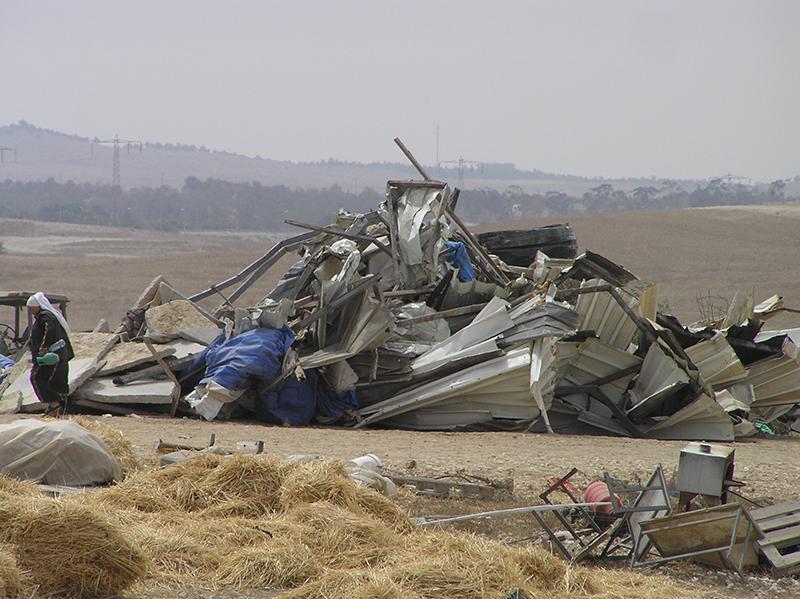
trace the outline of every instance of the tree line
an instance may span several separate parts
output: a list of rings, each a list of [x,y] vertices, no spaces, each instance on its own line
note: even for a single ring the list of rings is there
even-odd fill
[[[0,217],[163,230],[240,230],[277,231],[286,229],[285,218],[316,224],[328,224],[341,207],[355,213],[372,210],[383,199],[383,193],[368,187],[359,193],[345,191],[337,186],[321,189],[265,186],[257,182],[237,183],[216,179],[202,180],[189,176],[182,187],[142,187],[125,190],[108,185],[55,181],[23,182],[6,179],[0,183]],[[720,179],[701,184],[689,191],[675,181],[665,181],[624,191],[604,182],[578,196],[561,192],[529,193],[514,185],[503,191],[487,189],[461,191],[458,209],[464,219],[471,222],[493,222],[524,218],[551,217],[565,214],[668,209],[706,206],[798,202],[800,198],[787,195],[784,181],[776,181],[765,187],[751,186],[725,179]]]

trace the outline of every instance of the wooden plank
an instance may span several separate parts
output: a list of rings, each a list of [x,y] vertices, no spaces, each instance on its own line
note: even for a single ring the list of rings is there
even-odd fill
[[[779,547],[796,544],[800,544],[800,525],[787,528],[776,530],[766,534],[765,538],[758,541],[759,546],[773,545]]]
[[[773,546],[760,548],[760,549],[769,562],[772,564],[776,572],[781,575],[788,575],[800,571],[800,551],[783,555]]]
[[[195,302],[210,296],[244,279],[260,268],[264,263],[272,259],[276,253],[281,252],[285,253],[293,250],[300,246],[306,241],[314,237],[315,233],[309,232],[280,241],[261,257],[253,262],[244,269],[235,275],[210,287],[204,291],[193,295],[188,299]]]
[[[420,494],[444,497],[454,497],[488,499],[495,499],[497,489],[491,486],[472,483],[463,483],[445,480],[396,475],[388,475],[389,479],[399,486],[410,488]]]
[[[789,515],[772,518],[765,520],[759,521],[756,523],[760,531],[766,534],[772,531],[798,525],[800,525],[800,513],[794,513]]]
[[[794,512],[800,512],[800,501],[793,501],[791,502],[785,502],[766,507],[753,510],[749,512],[751,518],[757,521],[764,520],[772,517],[779,516]]]
[[[413,324],[417,324],[430,321],[480,312],[488,303],[479,303],[450,309],[426,315],[404,319],[398,319],[396,323],[402,325]]]
[[[403,180],[391,180],[387,182],[387,186],[400,189],[410,187],[436,189],[441,189],[446,187],[446,183],[438,181],[425,181]]]

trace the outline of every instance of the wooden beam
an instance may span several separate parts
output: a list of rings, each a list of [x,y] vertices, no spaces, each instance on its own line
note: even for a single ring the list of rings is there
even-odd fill
[[[491,274],[497,284],[501,286],[507,285],[510,281],[500,269],[493,262],[483,246],[454,212],[452,209],[448,208],[446,213],[459,231],[466,239],[467,243],[479,257],[484,266]]]
[[[177,387],[177,391],[175,397],[173,397],[169,416],[174,417],[177,409],[177,405],[180,398],[180,383],[174,374],[154,347],[150,339],[144,337],[143,341],[151,353],[167,376]]]
[[[397,136],[394,141],[409,160],[426,181],[432,181],[432,179],[427,173],[422,166],[416,159],[411,152],[403,143]]]

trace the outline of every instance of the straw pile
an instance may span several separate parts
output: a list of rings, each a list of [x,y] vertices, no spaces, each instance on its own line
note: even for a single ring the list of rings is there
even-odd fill
[[[351,480],[339,463],[300,464],[265,456],[241,455],[229,457],[207,454],[164,468],[143,467],[137,461],[125,437],[89,421],[89,425],[129,467],[127,480],[102,491],[55,500],[42,497],[34,484],[0,477],[0,579],[7,595],[33,594],[30,580],[37,582],[39,596],[115,597],[141,577],[172,585],[184,583],[283,589],[290,599],[316,598],[341,599],[503,598],[519,590],[528,598],[668,599],[675,590],[660,578],[570,567],[541,548],[513,548],[474,535],[415,529],[406,514],[384,496]]]
[[[656,597],[666,599],[675,591],[661,579],[616,571],[612,573],[570,567],[541,548],[518,549],[472,535],[434,531],[415,531],[407,516],[396,505],[378,493],[352,482],[338,463],[299,464],[264,456],[203,456],[158,470],[143,470],[130,475],[127,480],[87,500],[121,526],[152,563],[150,577],[155,580],[284,589],[288,598],[419,598],[436,596],[454,599],[481,597],[504,599],[519,589],[530,599],[549,597],[582,597],[626,599]]]
[[[29,573],[38,586],[41,594],[48,596],[96,597],[115,597],[145,574],[146,562],[144,555],[132,546],[122,531],[89,505],[55,500],[26,493],[30,490],[24,483],[4,481],[0,495],[0,541],[9,547],[18,568]],[[20,489],[25,494],[17,495],[9,490]],[[5,583],[10,586],[12,575]]]

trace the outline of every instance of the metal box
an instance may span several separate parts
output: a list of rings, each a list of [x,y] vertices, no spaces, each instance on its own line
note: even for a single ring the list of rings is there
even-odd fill
[[[678,491],[717,497],[721,497],[726,492],[725,481],[732,480],[733,474],[735,449],[729,447],[704,443],[690,443],[680,452],[678,475],[676,485]]]

